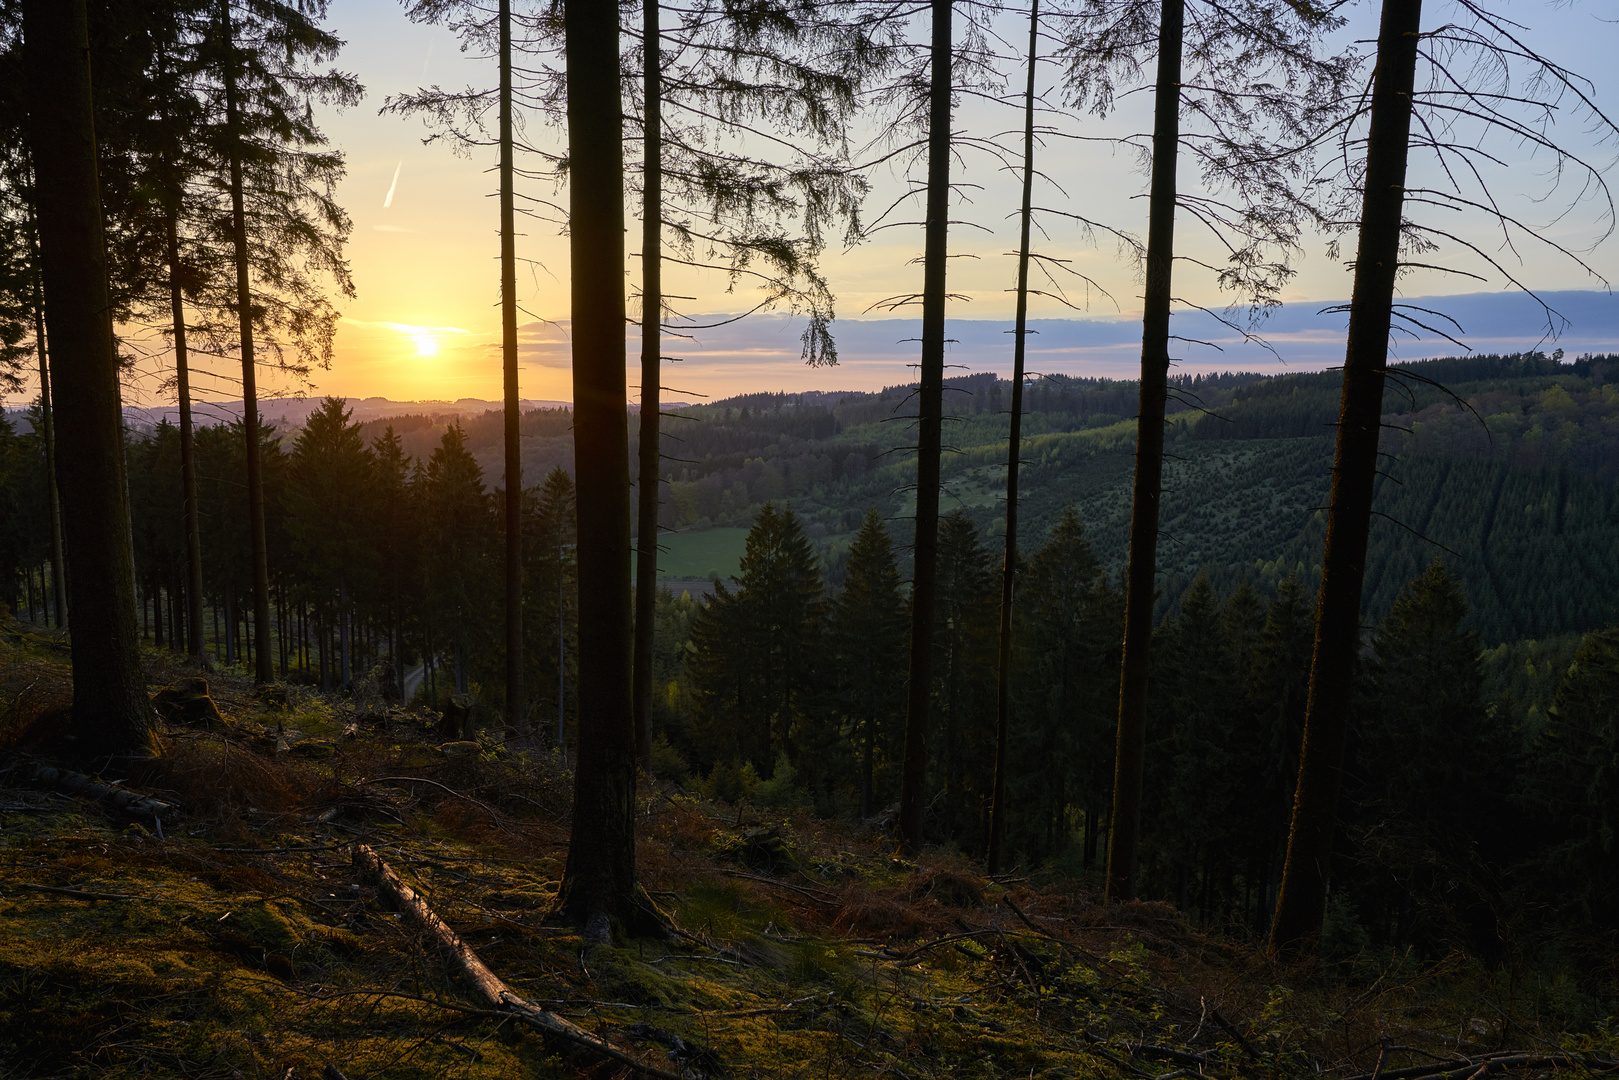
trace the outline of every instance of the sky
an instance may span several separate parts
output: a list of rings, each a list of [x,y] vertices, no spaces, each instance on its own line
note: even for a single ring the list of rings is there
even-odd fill
[[[449,88],[493,83],[493,63],[465,52],[444,28],[414,24],[389,0],[333,0],[327,25],[347,43],[338,65],[356,74],[367,90],[360,106],[322,114],[322,126],[348,163],[338,197],[354,221],[348,252],[358,296],[343,302],[334,362],[306,387],[271,384],[270,390],[403,400],[499,399],[500,383],[497,205],[492,149],[456,155],[418,118],[378,114],[388,96],[436,83]],[[664,352],[684,358],[671,364],[665,385],[710,397],[757,390],[870,389],[913,380],[919,312],[872,307],[887,296],[920,290],[920,229],[895,226],[848,250],[830,244],[821,264],[837,298],[839,366],[811,368],[801,363],[796,320],[769,314],[710,331],[669,332]],[[1548,253],[1531,235],[1507,249],[1476,215],[1462,214],[1445,226],[1477,244],[1533,288],[1558,293],[1560,340],[1545,338],[1546,320],[1534,302],[1501,293],[1503,283],[1421,271],[1402,283],[1404,295],[1419,308],[1450,294],[1469,294],[1443,302],[1478,352],[1561,347],[1570,352],[1619,350],[1619,312],[1596,276]],[[1017,177],[981,154],[961,156],[950,275],[950,364],[1009,373]],[[1139,285],[1134,264],[1106,244],[1092,245],[1057,218],[1046,218],[1042,249],[1091,277],[1105,292],[1073,290],[1077,311],[1037,297],[1030,308],[1041,335],[1031,340],[1031,369],[1130,378],[1139,362]],[[1177,316],[1175,332],[1190,340],[1182,345],[1183,369],[1311,370],[1341,362],[1344,315],[1324,310],[1349,295],[1350,275],[1313,242],[1283,294],[1284,306],[1262,327],[1271,349],[1252,346],[1196,311]],[[553,222],[520,223],[521,397],[569,401],[567,241]],[[1038,153],[1037,166],[1050,179],[1036,199],[1145,234],[1145,176],[1132,153],[1055,139]],[[1496,0],[1528,43],[1596,81],[1595,103],[1619,120],[1611,57],[1619,32],[1606,3]],[[1521,141],[1496,140],[1495,191],[1538,235],[1580,247],[1606,226],[1589,204],[1562,215],[1568,185],[1537,202],[1551,183],[1546,160]],[[729,294],[725,280],[675,272],[665,291],[683,295],[683,313],[698,323],[752,306],[746,288]],[[1147,130],[1150,94],[1129,97],[1109,120],[1075,123],[1075,132],[1121,134]],[[957,129],[989,134],[1017,125],[1015,111],[968,99],[957,113]],[[1194,264],[1177,268],[1176,293],[1192,303],[1218,309],[1226,300]],[[1559,136],[1606,167],[1616,147],[1592,140],[1586,123],[1567,111]],[[1182,213],[1177,250],[1215,262],[1220,254]],[[1619,281],[1619,249],[1611,239],[1583,257],[1596,274]],[[904,189],[899,169],[876,173],[868,218]],[[1341,37],[1347,42],[1375,34],[1373,5],[1359,0]],[[1404,358],[1457,352],[1455,346],[1432,338],[1394,343]],[[127,390],[131,403],[161,404],[164,390],[150,376]],[[529,138],[560,152],[563,133],[530,119]],[[1458,16],[1454,5],[1429,1],[1425,28]],[[628,345],[633,395],[640,339],[632,326]],[[545,183],[530,183],[530,195],[566,199]],[[1042,85],[1056,78],[1055,65],[1042,66]],[[217,381],[216,395],[231,397],[229,382]],[[901,206],[892,221],[920,217]],[[628,248],[639,247],[633,216]],[[1432,259],[1479,269],[1443,254]]]

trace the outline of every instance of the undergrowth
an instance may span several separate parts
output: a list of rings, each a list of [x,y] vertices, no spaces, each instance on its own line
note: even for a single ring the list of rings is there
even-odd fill
[[[1520,1046],[1613,1058],[1619,1034],[1604,1021],[1568,1031],[1553,988],[1524,988],[1459,957],[1437,965],[1390,955],[1327,968],[1277,967],[1248,947],[1190,927],[1174,909],[1153,903],[1105,907],[1079,883],[1052,876],[988,880],[959,856],[938,852],[901,862],[884,835],[805,814],[704,801],[644,780],[639,804],[640,878],[674,926],[670,936],[589,947],[570,927],[546,921],[566,853],[572,775],[557,754],[490,737],[440,747],[429,714],[292,690],[283,700],[226,673],[209,679],[223,723],[165,726],[163,758],[130,785],[184,808],[163,830],[28,784],[31,762],[61,749],[61,718],[72,693],[61,642],[12,627],[0,645],[0,1076],[318,1077],[330,1066],[349,1078],[564,1076],[603,1071],[477,1004],[434,950],[351,872],[349,845],[369,843],[516,992],[666,1069],[694,1077],[850,1078],[1362,1076]],[[148,656],[153,691],[192,674],[156,652]],[[1551,1075],[1550,1064],[1494,1067],[1490,1075]],[[1563,1062],[1558,1075],[1601,1070]]]

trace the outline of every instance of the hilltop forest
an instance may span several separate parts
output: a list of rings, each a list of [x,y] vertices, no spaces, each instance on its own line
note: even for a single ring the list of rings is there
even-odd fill
[[[1032,0],[1025,10],[966,0],[737,0],[626,4],[404,0],[402,16],[456,38],[483,81],[389,94],[381,111],[423,122],[429,142],[488,159],[498,215],[501,407],[478,415],[366,417],[329,396],[297,427],[268,421],[261,397],[313,388],[337,358],[338,305],[353,296],[342,154],[320,124],[364,97],[320,0],[0,1],[0,391],[33,403],[0,415],[0,1067],[6,1075],[399,1076],[434,1074],[853,1077],[1324,1076],[1371,1080],[1614,1073],[1619,809],[1619,357],[1538,352],[1393,362],[1402,334],[1468,348],[1450,316],[1403,300],[1417,281],[1481,280],[1534,298],[1547,345],[1566,325],[1530,280],[1566,271],[1606,288],[1598,252],[1615,222],[1600,146],[1619,135],[1590,80],[1537,51],[1533,32],[1477,1],[1376,0],[1374,39],[1342,4],[1297,0]],[[1351,270],[1342,368],[1279,375],[1175,373],[1191,312],[1254,344],[1315,247]],[[869,307],[917,318],[915,383],[841,393],[829,244],[860,245],[889,229],[912,229],[921,251]],[[669,405],[667,343],[771,309],[792,316],[828,390]],[[1113,246],[1142,320],[1140,377],[1116,381],[1028,371],[1029,308],[1111,295],[1096,244]],[[948,315],[979,246],[962,238],[977,198],[1016,229],[1007,372],[947,376]],[[519,237],[539,224],[567,238],[566,328],[519,326]],[[571,406],[523,411],[519,381],[538,350],[567,349]],[[1064,189],[1073,162],[1137,162],[1140,203]],[[125,399],[138,386],[174,402],[177,422],[143,426]],[[682,304],[742,293],[739,311],[703,319]]]
[[[1423,858],[1477,882],[1482,867],[1516,865],[1561,905],[1603,903],[1538,860],[1560,789],[1572,782],[1552,718],[1582,638],[1613,625],[1619,588],[1619,404],[1610,356],[1561,361],[1540,354],[1417,362],[1384,403],[1391,451],[1368,568],[1364,723],[1357,729],[1353,831],[1384,844],[1417,845],[1344,893],[1332,931],[1394,945],[1462,938],[1484,949],[1495,931],[1466,919],[1507,918],[1500,886],[1443,897],[1412,877]],[[892,673],[903,645],[913,385],[871,394],[751,395],[668,413],[683,459],[665,462],[662,534],[671,543],[716,526],[749,528],[739,569],[710,594],[697,583],[665,582],[657,600],[653,770],[708,796],[863,818],[893,811],[904,732]],[[1327,373],[1266,377],[1236,374],[1177,381],[1166,483],[1155,728],[1145,888],[1212,924],[1239,923],[1263,937],[1280,867],[1319,560],[1336,377]],[[330,399],[297,431],[266,430],[265,463],[278,677],[334,690],[367,682],[444,709],[453,695],[469,693],[484,724],[503,716],[499,630],[484,614],[497,604],[501,498],[487,479],[499,412],[442,423],[408,415],[353,424],[340,400]],[[1025,391],[1025,546],[1020,558],[1013,851],[1025,863],[1071,858],[1080,873],[1097,866],[1112,803],[1110,761],[1125,534],[1134,384],[1048,378]],[[990,797],[996,578],[1007,383],[989,375],[952,379],[942,536],[943,581],[929,836],[970,854],[986,843]],[[577,623],[569,412],[545,409],[524,415],[525,466],[544,480],[524,492],[527,721],[553,743],[576,740]],[[143,634],[155,645],[183,652],[185,603],[176,428],[163,425],[132,437],[127,449]],[[198,430],[207,597],[204,636],[226,666],[252,648],[239,470],[239,428]],[[48,528],[37,508],[44,475],[38,440],[4,427],[7,551],[18,612],[49,621]],[[1495,815],[1498,850],[1445,846],[1417,825],[1444,813]],[[1438,754],[1468,791],[1434,788],[1419,762]],[[1415,772],[1399,781],[1380,764],[1392,755]]]

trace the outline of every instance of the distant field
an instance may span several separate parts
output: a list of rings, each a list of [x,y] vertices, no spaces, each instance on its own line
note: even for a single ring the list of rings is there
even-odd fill
[[[738,572],[748,530],[743,528],[714,528],[660,534],[659,541],[661,548],[658,563],[659,578],[706,578],[716,572],[722,581],[727,581]]]

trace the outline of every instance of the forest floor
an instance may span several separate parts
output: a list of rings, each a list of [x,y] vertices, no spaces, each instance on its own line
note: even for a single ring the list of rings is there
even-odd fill
[[[1275,966],[1248,945],[1196,928],[1164,904],[1101,905],[1084,886],[1040,871],[992,880],[949,852],[896,860],[889,837],[857,825],[702,802],[648,782],[640,793],[639,875],[678,930],[669,937],[592,945],[547,917],[566,855],[572,775],[554,752],[515,749],[492,737],[441,745],[430,714],[291,688],[280,702],[227,672],[208,676],[221,721],[165,724],[163,757],[127,786],[180,808],[159,823],[42,785],[33,773],[55,746],[71,683],[63,642],[11,624],[0,632],[0,1076],[372,1077],[633,1075],[626,1066],[556,1043],[480,1002],[416,925],[389,906],[350,860],[355,844],[373,848],[513,990],[655,1068],[686,1077],[814,1078],[1316,1076],[1371,1078],[1591,1075],[1613,1071],[1614,1036],[1563,1034],[1465,958],[1421,966],[1405,958],[1321,968]],[[149,656],[153,691],[194,674],[154,651]]]

